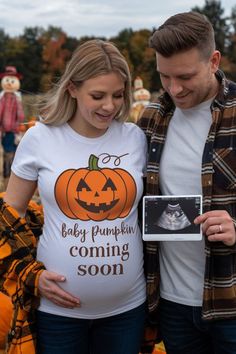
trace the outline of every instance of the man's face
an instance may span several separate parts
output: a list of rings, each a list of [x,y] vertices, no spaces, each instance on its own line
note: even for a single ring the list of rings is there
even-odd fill
[[[214,51],[211,57],[208,59],[202,57],[197,49],[193,47],[193,49],[173,55],[167,58],[157,53],[156,55],[157,67],[163,87],[171,97],[177,107],[184,109],[191,108],[213,97],[217,92],[218,88],[218,84],[214,74],[218,70],[220,59],[220,54],[218,51]]]

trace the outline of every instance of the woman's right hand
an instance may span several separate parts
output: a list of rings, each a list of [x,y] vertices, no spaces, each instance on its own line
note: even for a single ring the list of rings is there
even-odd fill
[[[62,307],[69,308],[80,307],[80,302],[79,298],[75,297],[61,288],[58,284],[58,283],[66,281],[65,277],[56,273],[45,270],[40,274],[39,279],[39,284],[38,284],[40,295],[46,298],[57,305]]]

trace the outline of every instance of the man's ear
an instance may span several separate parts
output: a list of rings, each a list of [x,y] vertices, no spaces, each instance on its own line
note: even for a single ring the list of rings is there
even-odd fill
[[[69,93],[70,93],[71,97],[75,98],[76,96],[76,91],[77,89],[75,85],[72,81],[69,81],[67,88]]]
[[[221,53],[217,50],[215,50],[212,55],[210,59],[211,63],[211,68],[213,73],[215,73],[219,68],[221,57]]]

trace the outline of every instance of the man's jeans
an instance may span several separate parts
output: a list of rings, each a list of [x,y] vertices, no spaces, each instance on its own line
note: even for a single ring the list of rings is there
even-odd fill
[[[236,354],[236,320],[234,319],[219,320],[210,322],[202,321],[201,316],[201,307],[193,307],[179,304],[162,299],[160,300],[160,325],[162,337],[166,348],[167,354]]]
[[[146,315],[146,303],[136,308],[121,314],[109,317],[91,320],[85,319],[69,318],[50,314],[38,311],[37,314],[37,354],[138,354],[144,329],[144,323]]]

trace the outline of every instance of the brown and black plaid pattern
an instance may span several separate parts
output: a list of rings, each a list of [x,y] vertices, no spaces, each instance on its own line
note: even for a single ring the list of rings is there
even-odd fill
[[[204,211],[219,209],[227,210],[236,224],[236,84],[227,80],[222,71],[217,71],[216,76],[220,84],[220,90],[211,107],[212,115],[212,125],[206,142],[202,160],[202,182],[203,204]],[[206,259],[205,279],[202,316],[207,320],[231,318],[236,317],[236,246],[228,247],[221,242],[211,243],[206,241],[205,247]],[[160,194],[159,185],[159,168],[161,156],[170,120],[173,115],[175,108],[168,94],[164,93],[156,102],[151,103],[147,106],[139,123],[146,135],[149,148],[148,156],[146,194]],[[160,279],[158,253],[158,242],[146,242],[146,264],[148,305],[151,319],[155,320],[159,299],[159,283]]]
[[[41,233],[43,222],[43,217],[41,213],[29,206],[27,212],[26,219],[20,218],[16,211],[5,203],[0,198],[0,289],[5,293],[11,297],[14,307],[14,313],[8,338],[8,354],[35,354],[35,310],[39,303],[39,297],[37,285],[39,276],[45,268],[42,263],[35,261],[37,240]]]

